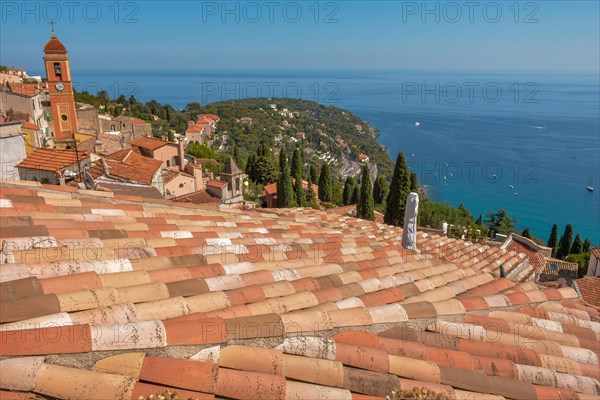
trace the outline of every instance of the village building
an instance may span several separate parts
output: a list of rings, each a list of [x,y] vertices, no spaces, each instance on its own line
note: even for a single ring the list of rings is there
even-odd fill
[[[553,282],[560,281],[570,286],[573,284],[573,280],[577,278],[578,268],[578,264],[556,259],[552,257],[552,249],[548,247],[540,245],[530,239],[514,233],[511,233],[499,248],[518,252],[527,255],[527,263],[523,263],[519,265],[514,265],[508,260],[503,266],[507,278],[524,279],[542,282]]]
[[[590,249],[590,258],[587,270],[586,276],[591,277],[600,277],[600,247]]]
[[[165,188],[163,180],[163,175],[162,162],[154,159],[143,156],[137,148],[128,148],[107,155],[95,161],[86,169],[86,173],[94,180],[94,185],[101,181],[111,181],[143,185],[156,188],[162,196],[165,192]]]
[[[163,162],[163,168],[174,168],[183,171],[185,164],[185,154],[183,141],[176,143],[170,142],[150,136],[142,136],[130,142],[131,146],[138,148],[142,155],[159,160]]]
[[[91,162],[90,153],[85,151],[79,152],[54,149],[47,149],[37,148],[16,166],[19,172],[20,180],[32,181],[56,185],[65,185],[82,173]]]
[[[3,161],[0,169],[0,181],[13,180],[20,180],[19,172],[16,166],[27,157],[25,140],[21,130],[22,125],[22,121],[8,121],[6,122],[0,122],[0,159]]]

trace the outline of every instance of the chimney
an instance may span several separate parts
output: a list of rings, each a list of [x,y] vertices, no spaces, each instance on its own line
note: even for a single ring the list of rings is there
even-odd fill
[[[183,141],[183,137],[179,137],[178,147],[179,165],[179,171],[184,172],[185,160],[184,145]]]

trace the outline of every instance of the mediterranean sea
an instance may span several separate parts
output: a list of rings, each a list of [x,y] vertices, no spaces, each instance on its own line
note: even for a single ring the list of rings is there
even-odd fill
[[[547,241],[553,224],[558,224],[560,235],[566,224],[572,224],[576,233],[598,245],[600,241],[600,83],[598,73],[506,72],[375,70],[214,70],[174,71],[76,70],[72,72],[76,90],[94,93],[101,89],[108,91],[111,97],[134,95],[140,101],[156,100],[180,108],[191,102],[208,103],[246,97],[283,97],[302,98],[349,110],[380,130],[379,142],[387,147],[393,161],[399,151],[404,152],[411,169],[418,173],[420,184],[427,186],[429,195],[433,200],[455,205],[462,203],[476,216],[503,208],[516,220],[519,230],[528,226],[533,234]],[[585,190],[592,185],[596,191]]]

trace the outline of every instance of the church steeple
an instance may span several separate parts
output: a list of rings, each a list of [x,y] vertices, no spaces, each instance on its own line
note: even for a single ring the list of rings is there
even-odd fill
[[[51,37],[44,48],[45,55],[44,59],[46,74],[48,81],[50,102],[51,104],[55,142],[72,140],[78,129],[70,69],[69,59],[66,48],[58,38],[53,27]]]

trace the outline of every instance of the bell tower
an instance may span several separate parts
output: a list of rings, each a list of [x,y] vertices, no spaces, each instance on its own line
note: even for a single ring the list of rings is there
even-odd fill
[[[48,84],[50,101],[53,121],[55,138],[57,142],[75,140],[74,135],[78,130],[74,98],[73,87],[71,79],[69,60],[65,46],[59,41],[53,29],[51,37],[44,48],[44,60]]]

